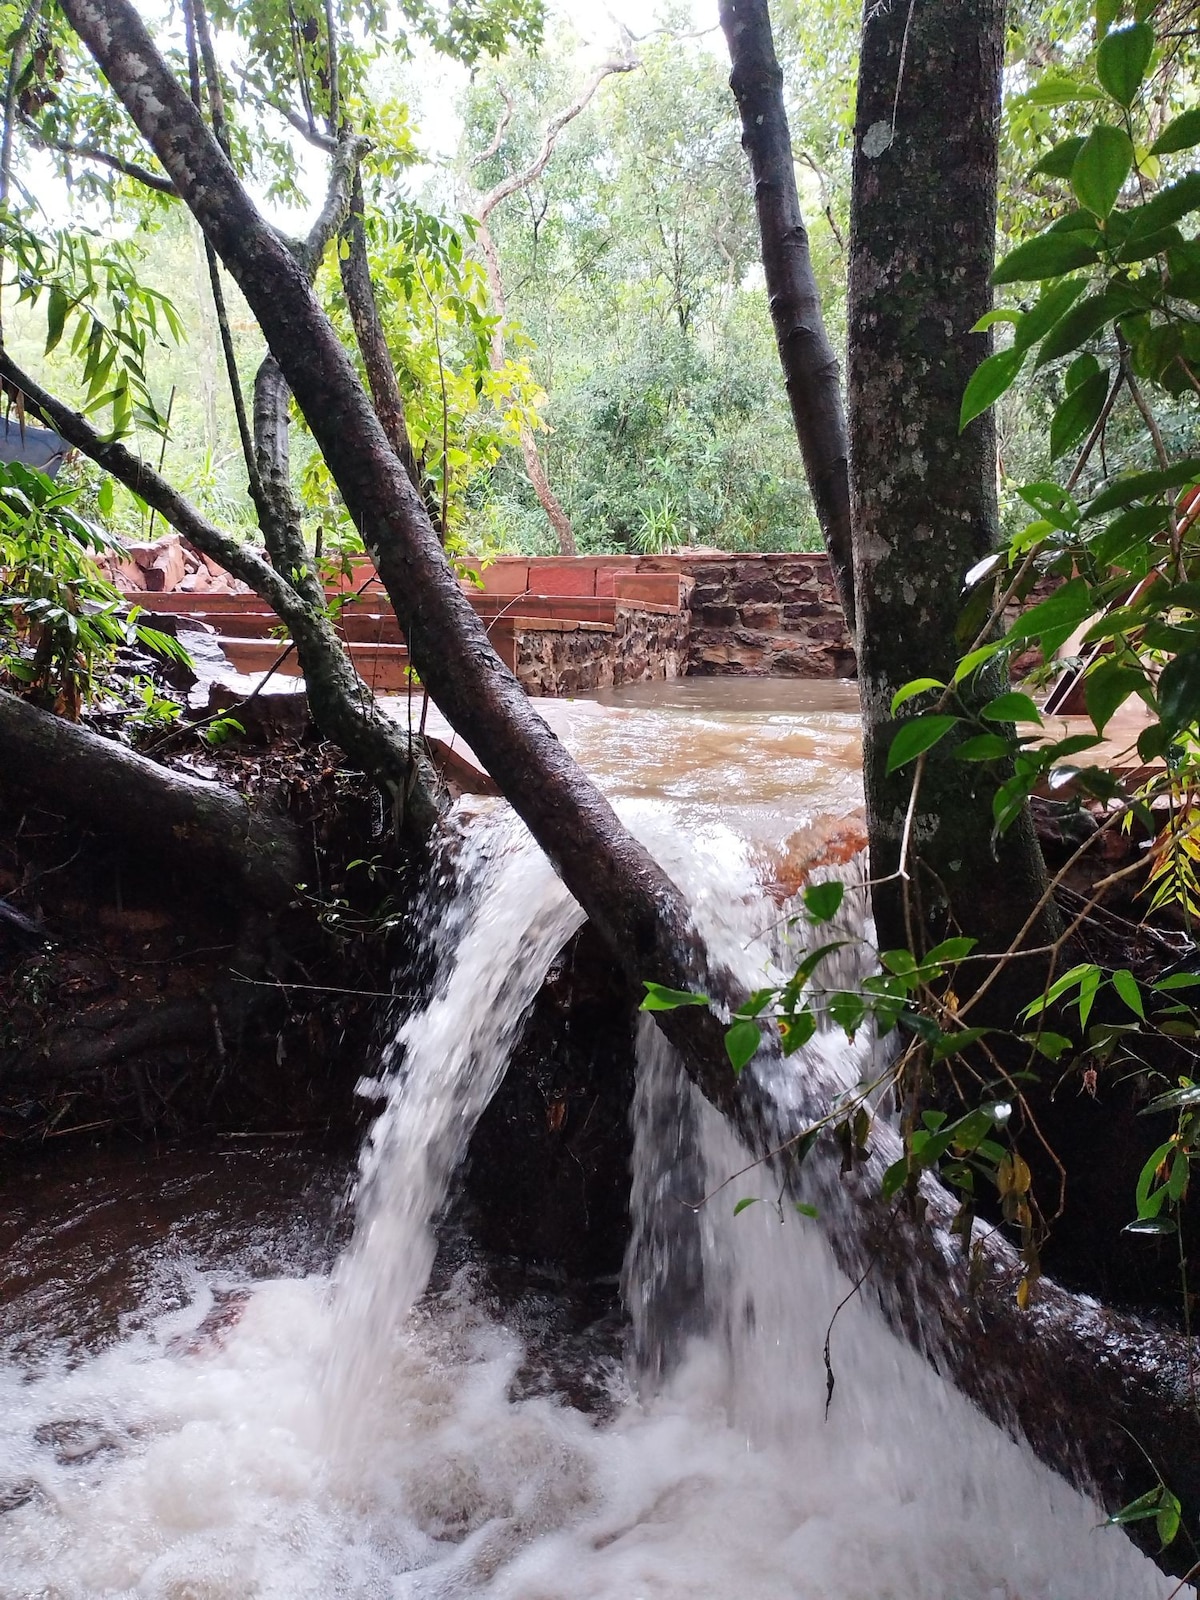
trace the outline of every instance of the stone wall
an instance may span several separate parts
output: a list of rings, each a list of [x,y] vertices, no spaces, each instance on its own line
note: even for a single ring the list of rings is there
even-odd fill
[[[613,625],[515,621],[516,675],[531,696],[564,697],[594,689],[653,679],[673,679],[687,672],[689,616],[686,610],[671,612],[617,604]]]
[[[827,556],[823,553],[739,555],[716,553],[647,558],[639,564],[642,570],[675,570],[694,579],[691,601],[692,620],[688,672],[696,675],[786,676],[806,678],[853,677],[856,669],[853,649],[836,596]]]
[[[483,591],[510,598],[514,611],[520,611],[520,595],[617,597],[692,607],[686,672],[695,675],[787,676],[809,678],[849,677],[855,674],[854,656],[824,552],[743,554],[698,550],[659,556],[609,556],[537,559],[504,556],[480,571]],[[616,681],[635,681],[644,671]],[[582,643],[575,648],[586,656]]]

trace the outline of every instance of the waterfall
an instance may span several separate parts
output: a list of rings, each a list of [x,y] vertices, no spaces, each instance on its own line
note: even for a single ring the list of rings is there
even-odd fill
[[[1091,1504],[979,1413],[887,1328],[875,1307],[856,1296],[838,1314],[829,1345],[835,1388],[827,1406],[826,1329],[849,1289],[815,1221],[796,1213],[695,1091],[648,1017],[639,1023],[632,1236],[622,1284],[632,1324],[629,1374],[610,1374],[611,1411],[597,1419],[544,1392],[523,1398],[513,1383],[524,1355],[522,1335],[487,1296],[470,1261],[428,1287],[437,1225],[475,1125],[504,1072],[528,1007],[582,915],[521,826],[503,806],[482,803],[460,818],[425,906],[432,973],[422,1000],[396,1020],[368,1093],[382,1105],[358,1163],[355,1236],[332,1273],[262,1279],[174,1259],[169,1291],[84,1360],[70,1351],[0,1362],[0,1600],[667,1600],[1165,1600],[1175,1589]],[[757,987],[795,955],[779,947],[780,912],[760,890],[750,848],[718,819],[684,829],[670,806],[627,798],[619,810],[685,890],[714,957]],[[786,1070],[855,1082],[872,1047],[824,1028]]]
[[[382,1093],[386,1101],[363,1146],[356,1192],[358,1226],[334,1278],[337,1335],[328,1386],[335,1448],[354,1447],[357,1426],[371,1414],[390,1365],[393,1343],[428,1280],[437,1248],[433,1225],[476,1125],[501,1080],[522,1022],[555,957],[585,918],[516,817],[505,807],[493,807],[453,837],[453,870],[436,873],[415,915],[426,919],[434,934],[434,969],[430,994],[423,1005],[401,1023],[383,1051],[379,1077],[359,1089]],[[444,896],[448,877],[455,886],[449,907]]]

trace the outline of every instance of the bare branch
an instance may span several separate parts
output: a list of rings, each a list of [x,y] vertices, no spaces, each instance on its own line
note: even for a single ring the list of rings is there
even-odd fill
[[[34,147],[45,151],[96,162],[134,180],[155,191],[177,199],[177,191],[170,179],[134,162],[127,160],[90,143],[74,143],[50,138],[31,118],[22,113],[19,118],[24,133]]]
[[[472,160],[472,165],[477,166],[481,165],[498,153],[503,143],[514,112],[515,103],[513,97],[502,84],[497,84],[497,89],[504,103],[504,107],[500,114],[493,139],[487,148]]]
[[[259,81],[240,66],[234,65],[232,70],[246,88],[252,91],[263,104],[275,112],[308,142],[328,153],[332,153],[337,149],[338,139],[323,131],[289,106],[272,96]]]
[[[608,60],[596,68],[574,101],[548,122],[540,150],[532,163],[521,172],[510,176],[494,187],[482,200],[475,212],[481,222],[486,223],[497,206],[510,196],[526,188],[540,177],[552,156],[559,136],[565,127],[585,110],[602,82],[611,75],[631,72],[641,65],[635,57]]]
[[[155,510],[190,543],[260,595],[286,621],[301,601],[292,585],[251,548],[209,521],[152,467],[118,442],[106,442],[81,415],[49,393],[13,361],[6,350],[0,350],[0,377],[26,397],[33,407],[68,443],[85,454]]]
[[[425,832],[436,821],[443,786],[423,747],[379,709],[374,697],[360,679],[322,601],[310,603],[287,578],[251,547],[213,525],[157,472],[118,442],[104,441],[82,416],[47,392],[0,348],[0,380],[20,392],[60,435],[151,506],[196,549],[250,586],[287,626],[295,643],[314,717],[325,733],[380,783],[400,798],[414,827]]]

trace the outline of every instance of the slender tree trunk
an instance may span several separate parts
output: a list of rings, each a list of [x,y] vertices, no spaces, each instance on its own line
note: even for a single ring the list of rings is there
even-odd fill
[[[422,489],[421,475],[408,432],[404,405],[371,280],[364,222],[364,201],[361,175],[356,175],[349,211],[342,230],[339,267],[347,304],[374,406],[387,437],[418,492]]]
[[[994,257],[1004,0],[921,0],[921,4],[866,4],[856,120],[849,281],[849,398],[854,561],[868,822],[873,878],[896,874],[907,836],[909,878],[886,881],[874,893],[881,946],[908,946],[956,927],[1002,950],[1018,932],[1044,884],[1044,870],[1032,826],[1025,817],[992,845],[994,769],[953,759],[954,735],[938,744],[922,768],[915,807],[909,816],[914,767],[887,776],[887,753],[899,722],[891,712],[892,695],[906,682],[926,675],[949,683],[958,657],[970,642],[957,637],[965,575],[998,541],[994,429],[990,413],[959,434],[960,399],[989,342],[971,328],[991,304],[990,274]],[[986,699],[999,687],[984,673],[975,690]]]
[[[744,148],[750,158],[770,309],[794,423],[815,508],[841,604],[852,637],[856,628],[846,426],[837,359],[827,336],[797,189],[790,133],[783,98],[783,75],[775,54],[767,0],[722,0],[720,15],[732,62],[731,85],[741,116]]]

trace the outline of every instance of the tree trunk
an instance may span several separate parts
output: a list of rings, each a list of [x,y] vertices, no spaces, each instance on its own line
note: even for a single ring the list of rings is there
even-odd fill
[[[416,489],[422,491],[422,478],[408,432],[404,406],[370,276],[364,221],[364,202],[361,175],[356,175],[349,211],[342,230],[339,266],[344,292],[375,410],[388,439]]]
[[[1,782],[8,792],[27,796],[97,830],[116,834],[146,851],[165,856],[184,848],[225,887],[225,898],[247,897],[268,907],[287,903],[303,873],[303,856],[295,830],[283,819],[258,813],[228,787],[160,766],[128,749],[0,690],[0,748],[5,753]]]
[[[846,425],[836,357],[826,333],[796,183],[790,132],[783,100],[783,75],[775,54],[767,0],[722,0],[720,15],[732,62],[730,83],[741,114],[744,148],[750,158],[770,309],[791,410],[812,496],[842,608],[852,637],[856,631]]]
[[[935,747],[923,767],[915,809],[908,817],[914,767],[886,774],[887,753],[899,722],[891,712],[892,696],[904,683],[926,675],[948,683],[965,643],[957,635],[965,574],[998,543],[994,430],[990,413],[959,434],[959,411],[966,384],[990,345],[971,329],[992,302],[1004,0],[925,0],[921,5],[866,6],[856,116],[849,282],[849,395],[852,510],[865,773],[872,874],[877,881],[875,908],[881,948],[908,946],[953,930],[979,934],[1001,951],[1019,931],[1044,885],[1044,870],[1030,820],[1025,816],[992,847],[994,767],[954,760],[954,734]],[[986,702],[1000,687],[986,672],[964,690]],[[908,881],[896,878],[908,825]],[[905,916],[905,889],[911,896],[912,919]]]

